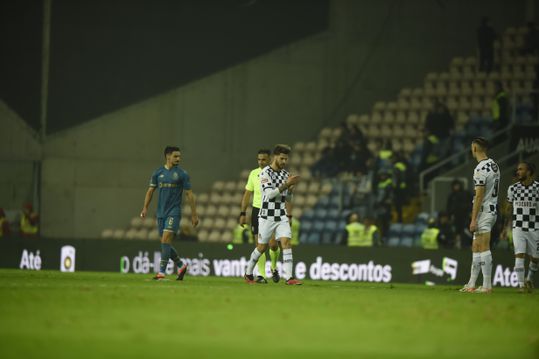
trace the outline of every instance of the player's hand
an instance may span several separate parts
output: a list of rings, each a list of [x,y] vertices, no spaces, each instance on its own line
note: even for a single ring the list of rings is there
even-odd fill
[[[199,223],[199,220],[198,215],[195,214],[191,216],[191,219],[193,228],[196,228]]]
[[[145,218],[146,218],[147,213],[147,209],[145,208],[143,208],[140,214],[140,217],[144,219]]]
[[[298,175],[292,175],[294,176],[289,176],[286,183],[288,187],[292,186],[298,183],[300,179],[300,176]]]
[[[472,220],[469,227],[470,232],[473,233],[477,230],[477,222]]]
[[[239,224],[243,227],[245,226],[246,222],[246,215],[240,215],[239,220]]]

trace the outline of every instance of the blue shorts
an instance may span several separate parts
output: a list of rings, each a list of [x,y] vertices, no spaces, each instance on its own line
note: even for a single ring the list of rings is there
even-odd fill
[[[180,216],[168,216],[170,217],[158,218],[157,219],[157,225],[160,237],[161,236],[162,236],[164,231],[165,232],[172,232],[175,234],[178,232],[180,224],[180,220],[181,220]]]

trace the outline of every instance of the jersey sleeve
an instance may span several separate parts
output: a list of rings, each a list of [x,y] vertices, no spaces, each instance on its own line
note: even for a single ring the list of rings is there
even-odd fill
[[[262,171],[260,174],[261,191],[263,192],[269,189],[273,189],[274,187],[274,185],[268,172],[266,171]]]
[[[158,183],[158,171],[155,171],[152,175],[149,182],[149,187],[157,187]]]
[[[507,201],[511,203],[513,202],[513,186],[509,186],[507,192]]]
[[[183,189],[186,190],[191,190],[192,186],[191,187],[190,177],[188,173],[187,172],[183,172]]]
[[[245,187],[246,190],[252,192],[254,192],[254,173],[252,170],[249,175],[247,183]]]
[[[487,177],[485,172],[480,170],[475,170],[473,178],[475,187],[476,186],[485,186]]]

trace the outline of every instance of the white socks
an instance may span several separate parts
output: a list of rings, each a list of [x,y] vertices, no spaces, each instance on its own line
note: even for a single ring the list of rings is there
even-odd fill
[[[288,249],[284,249],[282,250],[283,258],[283,266],[284,276],[285,280],[288,280],[293,277],[293,259],[292,250],[293,249],[289,248]]]
[[[473,252],[471,271],[470,279],[467,286],[475,288],[477,279],[479,274],[481,270],[481,254],[478,252]]]
[[[533,283],[533,276],[538,270],[538,265],[536,262],[530,261],[529,265],[529,269],[528,273],[527,278],[528,281],[532,281]]]
[[[257,248],[255,248],[252,253],[250,259],[247,264],[246,270],[246,274],[248,275],[252,275],[253,273],[254,268],[259,259],[262,254],[263,253],[259,252]]]
[[[481,261],[481,268],[483,276],[483,288],[490,289],[492,286],[491,274],[492,270],[492,255],[490,250],[483,252],[480,253]]]
[[[517,274],[518,279],[519,287],[523,288],[524,286],[525,268],[525,264],[524,266],[525,259],[516,257],[515,259],[515,263],[514,270]]]

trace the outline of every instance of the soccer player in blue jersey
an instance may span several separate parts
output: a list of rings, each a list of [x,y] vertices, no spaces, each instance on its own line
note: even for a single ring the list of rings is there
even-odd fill
[[[193,227],[197,226],[199,221],[196,209],[195,199],[191,189],[191,185],[189,176],[187,172],[178,166],[181,159],[181,153],[179,147],[167,146],[164,151],[166,161],[165,165],[156,170],[151,177],[149,187],[146,194],[142,211],[140,215],[144,219],[147,215],[148,208],[157,187],[159,189],[157,211],[157,221],[159,233],[161,237],[161,253],[160,270],[153,279],[160,280],[165,278],[165,271],[170,258],[176,264],[178,269],[177,274],[177,280],[183,280],[184,276],[187,271],[187,264],[181,261],[176,250],[171,244],[172,241],[179,228],[181,217],[181,209],[182,193],[184,192],[191,208],[191,220]]]

